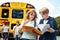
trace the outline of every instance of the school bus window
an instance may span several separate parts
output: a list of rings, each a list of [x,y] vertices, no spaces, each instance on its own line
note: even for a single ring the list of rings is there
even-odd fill
[[[11,29],[13,29],[13,27],[17,24],[11,24]]]
[[[23,10],[12,10],[12,18],[23,18],[23,12],[24,14]]]
[[[2,18],[8,18],[9,16],[9,9],[2,9]]]

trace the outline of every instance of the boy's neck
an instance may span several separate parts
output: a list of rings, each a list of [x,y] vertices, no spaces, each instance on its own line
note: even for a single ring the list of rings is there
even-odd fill
[[[48,15],[44,20],[46,20],[50,17]]]
[[[15,25],[18,26],[20,25]]]

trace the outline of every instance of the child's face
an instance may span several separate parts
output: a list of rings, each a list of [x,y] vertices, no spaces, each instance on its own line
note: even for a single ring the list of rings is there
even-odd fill
[[[33,12],[32,11],[29,15],[29,19],[33,20],[35,16],[35,13]]]
[[[46,12],[40,12],[41,15],[43,19],[47,19],[48,15],[48,13]]]

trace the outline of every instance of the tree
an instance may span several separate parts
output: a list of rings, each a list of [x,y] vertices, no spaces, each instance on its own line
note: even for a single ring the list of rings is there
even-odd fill
[[[59,16],[55,18],[58,26],[59,31],[60,29],[60,16]]]

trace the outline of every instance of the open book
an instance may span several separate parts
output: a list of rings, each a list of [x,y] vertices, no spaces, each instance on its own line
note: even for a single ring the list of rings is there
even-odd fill
[[[49,30],[47,28],[51,27],[50,26],[49,24],[48,24],[39,24],[38,27],[43,34]]]
[[[34,27],[28,26],[23,26],[22,29],[23,32],[31,32],[31,31],[35,34],[40,35],[43,33]]]

